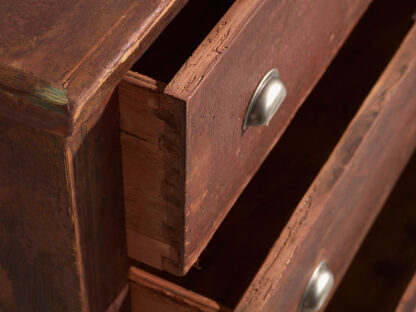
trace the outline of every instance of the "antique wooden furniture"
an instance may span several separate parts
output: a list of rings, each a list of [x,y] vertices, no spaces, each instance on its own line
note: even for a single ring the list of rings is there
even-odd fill
[[[0,311],[104,311],[118,305],[117,297],[126,293],[128,260],[126,254],[117,98],[108,101],[112,91],[124,74],[183,5],[185,1],[136,1],[132,0],[100,1],[42,1],[36,0],[22,1],[2,0],[0,6],[0,208]]]
[[[411,21],[416,4],[413,0],[291,0],[195,0],[15,1],[5,0],[0,7],[0,311],[168,312],[173,311],[342,311],[354,308],[411,311],[415,307],[413,274],[416,266],[414,207],[415,155],[409,163],[416,145],[416,28]],[[370,296],[360,301],[355,280],[367,275],[367,289],[379,275],[372,273],[377,261],[404,268],[389,275],[398,287],[376,305]],[[390,247],[378,234],[389,235]],[[403,206],[401,215],[394,208]],[[401,247],[407,251],[396,256]]]

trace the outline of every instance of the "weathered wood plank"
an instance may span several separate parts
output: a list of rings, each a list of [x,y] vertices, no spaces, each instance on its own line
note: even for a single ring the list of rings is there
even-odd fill
[[[128,264],[125,233],[125,220],[123,196],[120,135],[118,115],[117,95],[115,93],[106,104],[103,114],[90,119],[81,126],[80,130],[67,139],[68,166],[70,171],[72,203],[76,213],[75,219],[79,232],[79,252],[82,257],[82,261],[87,294],[91,311],[104,311],[108,307],[127,284],[127,274]]]
[[[229,309],[222,307],[214,301],[197,294],[167,281],[159,278],[142,270],[132,267],[129,273],[130,284],[131,290],[132,312],[151,312],[155,311],[178,312],[204,312],[225,311],[229,311]]]

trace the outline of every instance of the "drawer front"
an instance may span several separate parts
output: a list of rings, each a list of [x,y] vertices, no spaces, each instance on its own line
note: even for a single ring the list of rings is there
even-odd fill
[[[324,0],[264,1],[237,0],[166,87],[155,84],[151,87],[141,82],[137,75],[130,73],[120,88],[121,123],[123,134],[123,151],[129,251],[131,257],[176,274],[184,274],[196,260],[239,195],[290,122],[296,111],[315,84],[370,1],[345,0],[339,1]],[[287,91],[287,96],[267,127],[250,127],[243,133],[242,126],[249,102],[260,80],[272,68],[277,68]],[[158,100],[144,99],[150,110],[145,123],[135,123],[135,114],[140,121],[143,117],[135,109],[140,103],[135,103],[131,91],[135,87],[144,86],[137,97],[143,99],[143,90],[149,88],[161,93]],[[140,165],[135,164],[138,153],[143,155],[143,144],[156,160],[139,171],[130,170]],[[139,182],[140,176],[148,177],[155,172],[160,173],[158,177],[150,176],[160,191],[156,197],[151,191],[137,195],[137,190],[148,188],[145,180]],[[150,208],[143,207],[143,197],[161,198],[157,205]],[[157,143],[141,142],[135,147],[135,141],[144,135]],[[142,218],[144,209],[148,214],[150,209],[156,221]],[[149,133],[156,123],[160,123],[155,132]],[[131,95],[125,94],[128,88]]]
[[[296,311],[309,279],[318,263],[325,259],[335,278],[335,283],[339,282],[372,223],[413,151],[416,143],[416,27],[413,27],[395,56],[374,87],[327,162],[297,208],[238,306],[236,311]]]

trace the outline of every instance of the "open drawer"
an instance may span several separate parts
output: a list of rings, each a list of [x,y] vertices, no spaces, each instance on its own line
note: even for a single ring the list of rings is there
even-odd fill
[[[371,70],[370,66],[358,77],[354,71],[350,76],[352,82],[339,78],[340,88],[326,88],[326,92],[310,107],[305,103],[277,145],[237,202],[200,258],[197,267],[193,268],[185,277],[177,278],[146,268],[137,263],[130,271],[132,311],[150,311],[166,302],[163,311],[213,311],[231,309],[237,311],[297,311],[301,304],[307,285],[317,266],[324,261],[334,277],[332,290],[339,283],[361,243],[414,150],[416,143],[416,27],[413,27],[388,65],[361,105],[353,102],[359,98],[350,95],[363,90],[349,89],[358,80],[357,89]],[[365,53],[352,53],[357,58],[341,60],[345,68],[367,66],[366,61],[372,62],[385,52],[382,46],[376,46],[379,54],[369,53],[363,63],[358,62]],[[374,43],[371,30],[377,31],[381,43],[389,43],[393,32],[383,32],[382,24],[374,23],[367,28],[369,37],[364,47],[370,50]],[[338,125],[348,121],[354,106],[361,106],[338,142],[333,150],[331,143],[340,129]],[[329,87],[337,87],[333,83],[339,73],[327,72]],[[405,21],[407,29],[411,25],[409,16],[404,21],[400,15],[399,24]],[[389,1],[376,1],[375,8],[386,4],[389,8]],[[393,21],[384,27],[397,30],[397,24]],[[329,148],[330,154],[326,161],[325,152]],[[329,98],[330,106],[322,104]],[[307,183],[306,192],[301,187]],[[389,17],[395,12],[391,9]]]
[[[318,80],[371,0],[307,0],[285,1],[264,0],[206,1],[191,0],[161,36],[125,77],[118,89],[119,94],[128,251],[130,257],[162,270],[181,276],[187,272],[205,247],[235,201],[290,122],[299,107]],[[276,68],[288,94],[267,126],[242,128],[250,101],[262,77],[272,68]]]

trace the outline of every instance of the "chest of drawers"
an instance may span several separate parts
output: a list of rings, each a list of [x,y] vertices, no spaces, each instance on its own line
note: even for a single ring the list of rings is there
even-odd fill
[[[411,0],[396,4],[383,0],[318,0],[137,1],[127,0],[53,2],[32,0],[19,3],[7,1],[0,6],[0,208],[0,311],[317,311],[324,308],[346,272],[372,224],[410,158],[416,144],[416,30],[412,25],[412,12],[416,6]],[[313,288],[317,276],[321,276],[322,291]],[[412,303],[407,291],[402,306]]]

